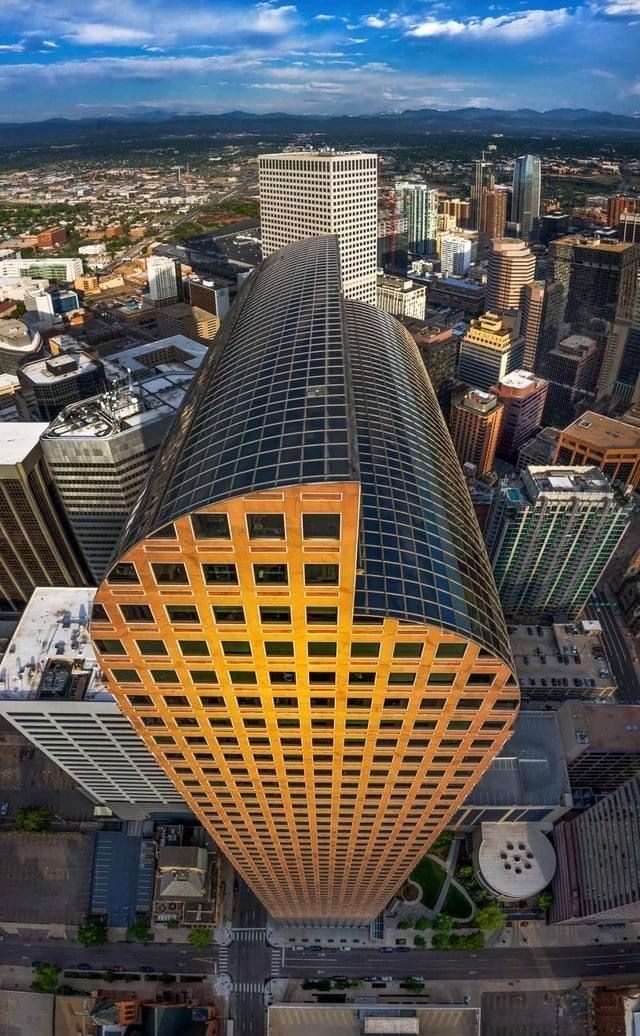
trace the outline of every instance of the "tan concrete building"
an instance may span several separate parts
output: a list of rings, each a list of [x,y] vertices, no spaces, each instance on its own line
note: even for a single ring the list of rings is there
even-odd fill
[[[640,427],[587,410],[560,433],[553,463],[564,465],[596,464],[613,481],[620,481],[637,488],[640,483]]]
[[[504,409],[498,446],[498,454],[506,460],[516,459],[520,449],[540,427],[549,383],[527,370],[517,370],[508,374],[492,389]]]
[[[509,373],[522,367],[525,344],[523,337],[515,337],[511,322],[493,312],[488,312],[472,320],[469,329],[461,341],[458,369],[458,380],[465,384],[479,387],[486,391],[503,379]]]
[[[493,392],[485,392],[479,389],[471,389],[453,401],[451,412],[450,429],[453,442],[461,465],[472,464],[476,467],[476,475],[480,476],[492,472],[504,413],[504,409]]]
[[[498,313],[508,309],[517,309],[521,307],[522,290],[535,279],[535,257],[524,241],[508,238],[497,238],[492,241],[488,256],[488,266],[486,296],[487,308]]]
[[[120,560],[112,564],[97,594],[91,634],[111,689],[129,720],[236,869],[275,917],[293,922],[362,923],[378,915],[509,738],[519,701],[508,640],[484,546],[450,438],[412,339],[397,321],[373,307],[341,297],[337,238],[313,237],[279,251],[254,274],[225,322],[218,351],[210,353],[159,457],[120,543]]]
[[[156,315],[158,333],[163,337],[182,335],[203,343],[207,343],[213,341],[219,329],[221,321],[219,317],[204,309],[181,302],[158,309]]]
[[[377,304],[380,309],[399,318],[407,317],[420,320],[424,319],[426,304],[426,286],[414,283],[411,279],[386,275],[377,277]]]

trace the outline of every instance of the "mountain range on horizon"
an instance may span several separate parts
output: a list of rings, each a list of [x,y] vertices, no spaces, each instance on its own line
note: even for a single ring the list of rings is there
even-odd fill
[[[83,119],[53,118],[37,122],[0,123],[0,147],[30,146],[83,143],[127,134],[127,127],[140,139],[160,136],[164,132],[180,135],[244,132],[257,133],[317,132],[343,136],[356,129],[361,133],[407,136],[432,132],[502,133],[506,134],[529,133],[583,135],[603,133],[628,136],[640,133],[640,114],[631,116],[587,109],[560,108],[543,111],[528,108],[511,110],[484,108],[439,109],[422,108],[368,115],[310,115],[281,112],[257,113],[234,111],[212,114],[190,112],[178,114],[160,109],[133,112],[129,115],[111,114]]]

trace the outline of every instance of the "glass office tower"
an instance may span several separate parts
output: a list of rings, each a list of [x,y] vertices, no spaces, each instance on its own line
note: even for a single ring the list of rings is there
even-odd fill
[[[378,915],[509,737],[519,701],[509,644],[489,562],[446,426],[413,340],[394,318],[364,303],[342,298],[337,238],[319,237],[292,244],[267,259],[244,286],[161,451],[97,599],[91,628],[100,660],[124,712],[219,845],[275,918],[292,922],[363,923]]]

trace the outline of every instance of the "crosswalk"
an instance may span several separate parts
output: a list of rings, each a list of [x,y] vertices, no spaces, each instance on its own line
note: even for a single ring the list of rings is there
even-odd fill
[[[262,942],[266,941],[266,933],[264,928],[233,928],[232,931],[234,941],[243,941]]]
[[[236,993],[240,992],[243,993],[262,993],[264,990],[264,983],[256,982],[239,982],[237,983],[233,982],[233,992]]]
[[[224,945],[220,945],[217,952],[218,970],[219,974],[227,974],[229,970],[229,962],[228,957],[229,953],[228,946]]]
[[[284,955],[283,948],[277,947],[273,947],[271,950],[271,955],[270,974],[271,978],[278,977],[283,963],[283,957]]]

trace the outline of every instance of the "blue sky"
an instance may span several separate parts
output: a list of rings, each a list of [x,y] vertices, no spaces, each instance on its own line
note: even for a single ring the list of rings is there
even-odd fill
[[[151,108],[185,111],[219,112],[232,109],[350,114],[417,107],[586,107],[631,113],[640,110],[640,0],[595,0],[566,7],[540,0],[537,7],[525,0],[498,2],[452,0],[448,3],[416,1],[379,6],[362,0],[247,3],[242,0],[0,0],[0,121],[119,114]]]

